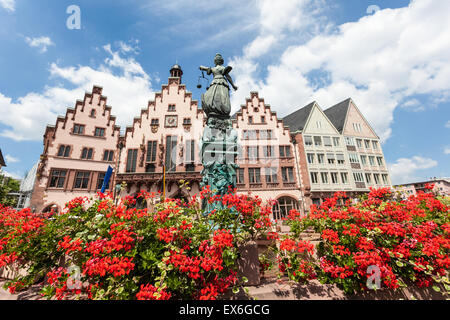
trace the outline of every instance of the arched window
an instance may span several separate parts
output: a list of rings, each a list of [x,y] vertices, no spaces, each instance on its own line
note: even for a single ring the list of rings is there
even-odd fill
[[[278,199],[277,203],[274,204],[273,209],[273,216],[275,220],[281,220],[282,218],[286,218],[289,213],[292,209],[298,210],[299,207],[298,202],[296,199],[289,197],[283,197]]]

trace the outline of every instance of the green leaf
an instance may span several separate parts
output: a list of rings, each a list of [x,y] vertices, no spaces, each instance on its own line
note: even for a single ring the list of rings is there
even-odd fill
[[[249,278],[243,277],[242,278],[242,279],[244,283],[248,283],[249,280],[247,279]]]
[[[238,293],[240,289],[238,287],[234,287],[236,288],[233,288],[232,292],[235,294],[237,294]]]
[[[435,285],[432,287],[434,291],[439,292],[442,290],[437,286]]]
[[[405,265],[400,261],[396,261],[397,266],[402,267]]]

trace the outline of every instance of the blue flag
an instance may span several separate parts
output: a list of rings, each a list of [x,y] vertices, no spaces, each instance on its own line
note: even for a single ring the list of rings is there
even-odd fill
[[[109,166],[107,172],[106,172],[102,187],[101,192],[102,193],[104,193],[109,183],[110,179],[112,175],[113,169],[111,166]]]

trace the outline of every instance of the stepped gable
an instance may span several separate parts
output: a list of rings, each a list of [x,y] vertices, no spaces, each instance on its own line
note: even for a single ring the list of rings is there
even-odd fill
[[[108,119],[107,126],[113,126],[113,132],[112,136],[114,136],[116,131],[120,131],[120,126],[116,126],[116,116],[112,115],[111,114],[112,107],[107,105],[107,97],[102,95],[103,88],[94,84],[92,93],[86,92],[83,100],[77,100],[75,104],[75,108],[67,108],[65,116],[58,116],[55,126],[48,125],[44,134],[44,141],[50,137],[54,138],[58,128],[66,129],[66,125],[70,115],[72,121],[74,121],[75,117],[78,112],[85,112],[86,105],[92,105],[94,95],[100,95],[99,101],[96,106],[103,106],[102,113],[102,117],[107,115]]]
[[[241,120],[243,121],[247,119],[250,114],[255,114],[255,109],[262,110],[262,114],[266,116],[268,120],[273,121],[275,118],[276,124],[276,128],[283,128],[283,135],[290,135],[289,129],[277,115],[277,112],[271,110],[271,104],[265,104],[264,98],[260,98],[258,92],[252,91],[250,94],[250,98],[246,98],[246,104],[241,105],[240,110],[232,116],[232,121],[236,126],[239,130],[239,121]],[[261,111],[256,112],[261,114]],[[250,110],[251,107],[254,110]]]
[[[134,132],[136,124],[139,124],[139,128],[141,128],[143,119],[149,120],[152,115],[161,110],[158,109],[163,103],[165,96],[170,94],[176,85],[176,91],[178,95],[182,92],[184,93],[183,102],[190,101],[190,110],[197,109],[196,119],[198,119],[200,114],[203,112],[198,106],[198,100],[192,100],[192,93],[186,89],[186,85],[181,83],[181,77],[168,77],[168,84],[163,84],[161,87],[161,91],[155,92],[153,100],[149,100],[146,108],[141,109],[140,116],[133,118],[133,124],[126,127],[124,138],[126,142],[127,135],[131,133],[131,137],[134,137]]]

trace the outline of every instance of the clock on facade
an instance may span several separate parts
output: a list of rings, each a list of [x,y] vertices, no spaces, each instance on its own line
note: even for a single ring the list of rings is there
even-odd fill
[[[165,127],[177,127],[178,123],[178,117],[175,115],[167,115],[165,119]]]

